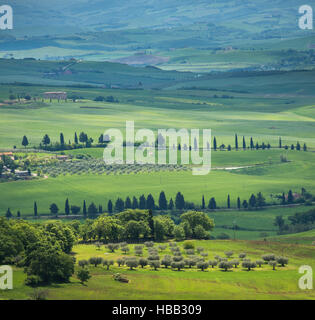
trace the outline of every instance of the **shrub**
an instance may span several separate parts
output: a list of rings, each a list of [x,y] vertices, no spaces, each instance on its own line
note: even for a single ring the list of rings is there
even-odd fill
[[[91,277],[91,276],[88,269],[82,269],[84,268],[80,269],[77,273],[77,276],[81,283],[83,284],[88,281]]]
[[[185,250],[187,255],[194,255],[195,251],[194,253],[194,249],[187,249]]]
[[[256,263],[251,261],[243,261],[242,265],[245,269],[246,267],[248,271],[249,271],[254,268],[257,267]]]
[[[152,241],[147,241],[144,243],[147,248],[153,247],[154,246],[154,242]]]
[[[228,271],[226,270],[231,269],[233,268],[233,264],[229,261],[221,261],[218,266],[220,269],[224,269],[224,271]]]
[[[197,268],[202,270],[203,271],[209,267],[208,263],[203,261],[201,261],[197,263]]]
[[[276,261],[282,266],[280,267],[284,267],[287,263],[288,265],[288,258],[280,256],[278,257],[276,257]]]
[[[198,246],[196,249],[199,254],[204,251],[204,247],[202,247]]]
[[[194,243],[191,241],[185,241],[183,245],[183,248],[187,250],[190,249],[194,249],[195,247]]]
[[[160,251],[164,251],[166,249],[166,245],[159,245],[158,248]]]
[[[25,280],[25,285],[29,286],[34,287],[38,286],[41,282],[41,280],[39,276],[33,275],[29,275]]]
[[[224,233],[221,233],[215,237],[220,240],[225,240],[230,239],[230,236],[228,234]]]
[[[208,262],[209,266],[211,266],[213,269],[218,263],[218,261],[216,260],[209,260]]]
[[[246,253],[240,253],[239,256],[240,259],[242,259],[246,258]]]
[[[42,289],[34,289],[34,291],[33,292],[29,294],[31,300],[46,300],[48,295],[48,290]]]

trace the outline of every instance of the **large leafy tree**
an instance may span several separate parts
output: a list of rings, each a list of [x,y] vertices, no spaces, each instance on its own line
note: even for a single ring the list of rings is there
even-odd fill
[[[183,214],[182,214],[180,218],[183,223],[187,223],[191,229],[194,237],[195,235],[196,237],[196,231],[198,231],[198,226],[200,226],[206,231],[210,231],[213,229],[214,225],[214,221],[207,216],[204,212],[193,211],[189,211]]]

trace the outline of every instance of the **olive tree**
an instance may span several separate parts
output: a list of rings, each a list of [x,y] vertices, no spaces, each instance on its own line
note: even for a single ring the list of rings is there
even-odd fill
[[[262,258],[265,262],[266,264],[271,261],[274,261],[275,259],[275,255],[273,254],[266,254],[262,256]]]
[[[268,264],[273,267],[273,270],[276,270],[277,262],[273,260],[271,261],[269,261]]]
[[[256,260],[256,263],[260,268],[264,262],[265,261],[258,259],[260,260]]]
[[[193,266],[195,266],[197,262],[196,261],[196,260],[192,258],[188,258],[184,260],[185,265],[186,265],[190,268]]]
[[[197,268],[202,270],[203,271],[209,267],[208,263],[203,261],[201,261],[197,263]]]
[[[256,263],[251,261],[243,261],[242,266],[244,267],[242,268],[247,268],[248,271],[257,267]]]
[[[179,271],[185,267],[185,265],[184,261],[179,261],[177,262],[173,261],[171,265],[172,267],[173,268],[178,270]]]
[[[227,251],[225,252],[224,252],[227,258],[231,258],[233,256],[234,252],[232,251]]]
[[[121,247],[121,252],[122,250],[124,254],[128,254],[126,253],[130,251],[130,250],[128,246],[129,245],[125,245]]]
[[[111,252],[115,252],[115,250],[119,249],[119,244],[109,243],[108,245],[107,243],[107,247]]]
[[[86,260],[79,260],[78,263],[79,266],[83,268],[86,266],[88,266],[89,262]]]
[[[158,260],[150,260],[149,263],[150,266],[154,268],[154,270],[157,270],[160,266],[160,261]]]
[[[166,245],[159,245],[158,248],[160,251],[164,251],[166,249]]]
[[[119,267],[120,267],[120,266],[125,264],[125,259],[121,258],[118,258],[116,261]]]
[[[208,261],[209,267],[210,265],[213,269],[218,263],[218,261],[214,259],[215,260],[210,260]]]
[[[148,266],[148,260],[145,258],[140,258],[139,261],[139,265],[142,267],[140,268],[144,268],[147,264]]]
[[[287,263],[288,265],[288,258],[280,256],[278,257],[276,257],[276,261],[282,266],[280,267],[284,267]]]
[[[92,257],[89,259],[89,262],[92,266],[93,264],[95,268],[96,267],[103,262],[103,258],[99,257]]]
[[[234,259],[230,261],[232,265],[236,268],[238,268],[236,267],[240,264],[239,260],[235,259]]]
[[[239,257],[242,261],[242,259],[246,258],[247,254],[243,252],[244,253],[240,253],[239,256]]]
[[[130,258],[126,260],[126,265],[131,269],[129,270],[134,270],[132,269],[138,267],[139,264],[137,259],[135,258]]]
[[[107,268],[108,271],[110,267],[110,266],[114,264],[114,261],[112,260],[103,260],[103,266],[106,266]]]
[[[154,246],[154,242],[152,241],[147,241],[144,243],[147,248],[153,247]]]
[[[162,260],[161,263],[165,268],[168,268],[169,265],[170,267],[172,263],[172,259],[170,255],[165,255]]]
[[[224,269],[224,271],[228,271],[226,270],[231,269],[233,268],[233,264],[229,261],[221,261],[218,266],[220,269]]]

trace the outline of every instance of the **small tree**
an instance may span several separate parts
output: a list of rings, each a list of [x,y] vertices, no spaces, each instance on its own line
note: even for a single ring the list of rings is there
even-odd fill
[[[280,267],[284,267],[287,263],[288,265],[288,258],[280,256],[278,257],[276,257],[276,261],[282,266]]]
[[[114,261],[112,260],[103,260],[103,266],[106,266],[107,268],[108,271],[110,267],[110,266],[114,264]]]
[[[77,272],[77,276],[81,283],[81,284],[85,285],[83,284],[88,281],[91,277],[90,273],[88,269],[84,269],[82,268]]]
[[[247,268],[248,271],[250,271],[250,270],[255,268],[256,267],[257,267],[256,263],[251,261],[243,261],[242,266],[243,268]]]
[[[241,260],[245,258],[246,258],[246,253],[241,253],[240,252],[239,257]]]
[[[213,269],[218,263],[218,261],[214,259],[215,260],[210,260],[208,261],[209,267],[210,265]]]
[[[273,267],[273,270],[276,270],[277,262],[275,261],[269,261],[268,264]]]
[[[256,260],[256,263],[260,268],[264,262],[265,261],[258,259],[260,260]]]
[[[224,269],[224,271],[228,271],[226,270],[231,269],[233,268],[233,265],[231,261],[221,261],[218,266],[220,269]]]
[[[197,263],[197,268],[202,270],[203,271],[209,267],[209,264],[207,262],[201,261]]]
[[[141,267],[142,268],[143,268],[148,265],[148,260],[145,258],[140,258],[139,260],[139,264]]]
[[[50,205],[50,210],[51,214],[53,214],[57,215],[59,211],[59,210],[58,206],[54,203]]]
[[[103,262],[103,259],[100,257],[92,257],[89,259],[89,262],[92,266],[93,264],[95,268],[96,267]]]
[[[172,259],[170,255],[165,255],[162,260],[161,263],[165,268],[168,268],[169,265],[170,267],[172,263]]]
[[[126,253],[130,251],[130,250],[128,246],[129,245],[125,245],[121,247],[121,251],[122,250],[124,254],[128,254]]]
[[[26,136],[23,136],[22,143],[22,145],[26,148],[29,144],[28,140]]]
[[[275,259],[275,255],[273,254],[266,254],[262,256],[262,258],[265,262],[266,263],[271,262],[269,261],[274,261]]]
[[[87,266],[88,266],[89,262],[88,261],[84,259],[85,260],[80,260],[78,261],[78,265],[83,268]]]
[[[226,251],[224,252],[227,257],[227,258],[231,258],[233,256],[234,252],[232,251]]]
[[[235,267],[233,268],[238,268],[236,267],[240,264],[239,260],[235,259],[231,260],[230,263]]]
[[[112,253],[119,249],[119,244],[118,244],[111,243],[107,244],[107,247]]]
[[[171,265],[172,267],[173,268],[178,270],[179,271],[185,267],[185,265],[184,261],[173,261]]]
[[[126,260],[126,265],[131,269],[129,270],[134,270],[132,269],[138,267],[139,263],[137,259],[135,258],[130,258]]]
[[[150,260],[149,263],[150,266],[154,268],[154,270],[157,270],[160,266],[160,261],[158,260]]]
[[[116,261],[119,267],[120,267],[120,266],[125,264],[125,260],[122,258],[118,258]]]

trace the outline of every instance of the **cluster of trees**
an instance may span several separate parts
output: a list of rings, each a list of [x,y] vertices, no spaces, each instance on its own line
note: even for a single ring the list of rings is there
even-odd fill
[[[19,267],[23,267],[27,275],[26,283],[30,285],[36,285],[41,283],[64,282],[68,282],[74,271],[75,259],[69,255],[76,240],[77,234],[75,229],[59,222],[48,222],[44,224],[31,224],[21,220],[7,220],[0,217],[0,264],[5,264],[16,265]]]
[[[277,257],[273,254],[265,254],[260,259],[253,261],[247,257],[246,253],[240,253],[237,258],[233,257],[234,251],[227,251],[224,253],[226,257],[222,257],[217,255],[212,259],[208,260],[208,254],[203,247],[199,247],[195,248],[194,243],[188,241],[184,245],[184,251],[174,242],[169,242],[169,248],[165,245],[161,245],[155,246],[154,242],[149,241],[144,243],[144,245],[134,245],[134,254],[137,256],[125,256],[119,258],[115,261],[101,258],[102,257],[92,257],[88,260],[81,260],[77,263],[82,269],[88,271],[88,266],[92,266],[97,267],[99,264],[105,266],[107,270],[116,263],[119,267],[125,266],[132,270],[137,267],[144,268],[148,266],[155,270],[157,270],[163,266],[165,269],[171,268],[178,271],[185,268],[191,269],[194,267],[199,270],[204,271],[209,268],[215,268],[216,266],[224,271],[228,271],[229,269],[236,268],[240,265],[245,269],[249,271],[257,267],[261,268],[263,264],[269,264],[275,270],[276,266],[278,265],[283,267],[288,264],[288,259],[281,256]],[[112,253],[116,250],[122,250],[124,255],[131,250],[126,243],[118,243],[116,244],[108,244],[108,248]],[[172,254],[166,254],[162,257],[159,255],[166,250],[170,250]],[[144,257],[144,249],[147,250]]]
[[[98,96],[94,98],[94,101],[99,102],[104,102],[104,101],[106,102],[117,103],[119,102],[117,98],[116,100],[113,96],[108,96],[106,97],[102,96]]]
[[[142,241],[146,239],[150,239],[158,241],[175,238],[177,240],[182,240],[186,238],[206,239],[210,239],[210,232],[214,226],[214,222],[205,213],[196,211],[190,211],[183,213],[180,217],[180,222],[177,226],[169,216],[153,216],[151,210],[128,209],[124,211],[111,216],[103,214],[94,220],[90,219],[86,219],[84,224],[80,225],[80,236],[84,242],[93,241],[112,242],[123,241]]]
[[[268,143],[262,142],[260,145],[257,141],[256,144],[251,136],[250,141],[248,146],[247,144],[245,136],[244,135],[241,141],[239,141],[239,137],[236,133],[235,136],[234,149],[237,150],[241,149],[245,150],[248,148],[252,150],[254,149],[258,150],[259,149],[265,150],[266,149],[270,149],[271,147],[270,143]],[[215,136],[214,135],[213,142],[213,149],[214,151],[227,149],[228,151],[232,151],[232,147],[230,144],[226,146],[227,145],[223,144],[219,145]],[[281,136],[279,139],[279,144],[278,146],[280,149],[283,148],[287,150],[289,149],[293,150],[295,149],[299,151],[302,149],[300,144],[298,141],[295,146],[293,143],[290,147],[288,145],[284,145],[283,146]],[[305,142],[303,145],[303,150],[307,152],[307,146]]]
[[[313,208],[312,210],[305,212],[300,213],[296,213],[293,215],[288,217],[288,222],[291,224],[287,224],[284,218],[280,215],[276,217],[273,224],[279,228],[279,234],[294,233],[301,232],[313,229],[315,228],[315,211]]]
[[[39,148],[44,150],[53,151],[68,150],[81,148],[85,147],[88,148],[93,146],[98,147],[102,147],[106,146],[107,140],[104,140],[104,136],[105,135],[101,134],[98,139],[98,144],[94,145],[93,144],[94,141],[92,137],[89,137],[87,133],[83,132],[79,133],[79,136],[75,131],[74,136],[73,144],[70,139],[67,144],[65,140],[64,134],[60,133],[59,141],[52,143],[51,139],[48,134],[44,135],[39,146]],[[21,144],[26,148],[30,143],[28,138],[24,134]]]
[[[158,202],[157,204],[151,193],[146,198],[143,194],[138,198],[134,196],[132,199],[128,196],[125,200],[119,198],[113,203],[112,199],[108,201],[106,210],[100,203],[98,206],[93,202],[87,205],[86,200],[83,201],[82,212],[84,217],[94,218],[101,214],[107,211],[110,215],[130,209],[152,210],[171,211],[175,210],[179,211],[188,210],[212,210],[221,209],[217,205],[215,197],[211,197],[207,205],[204,195],[202,198],[201,205],[196,205],[191,202],[186,202],[183,195],[179,192],[176,194],[175,203],[171,197],[168,202],[164,191],[160,191]],[[259,193],[251,195],[249,199],[241,201],[240,197],[237,198],[236,203],[236,208],[240,210],[241,208],[251,210],[267,206],[266,199],[260,191]],[[281,201],[280,205],[299,203],[312,202],[313,196],[302,187],[302,194],[296,199],[291,189],[286,195],[285,193],[276,197]],[[72,214],[77,216],[81,211],[81,207],[76,205],[70,205],[68,197],[65,202],[64,214],[68,215]],[[52,203],[49,208],[51,214],[57,216],[60,211],[60,209],[56,203]],[[230,195],[227,196],[226,208],[230,209],[232,207]],[[35,200],[34,205],[34,216],[38,217],[38,210],[37,203]],[[12,218],[13,214],[9,207],[6,213],[6,218]],[[16,217],[21,218],[21,212],[19,210]],[[1,160],[0,162],[0,170],[1,168]]]

